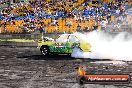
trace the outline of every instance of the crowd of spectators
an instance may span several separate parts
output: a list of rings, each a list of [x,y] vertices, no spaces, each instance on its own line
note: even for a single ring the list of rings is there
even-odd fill
[[[110,21],[111,23],[111,16],[113,16],[117,17],[121,14],[127,9],[128,9],[130,5],[129,4],[127,0],[123,0],[119,2],[102,2],[98,0],[92,3],[96,6],[90,6],[90,3],[88,3],[92,0],[84,0],[84,2],[80,5],[76,6],[73,4],[78,2],[78,0],[62,0],[64,1],[58,0],[52,0],[47,2],[46,0],[35,0],[33,1],[25,2],[21,2],[11,6],[9,8],[3,9],[0,13],[0,20],[4,20],[5,23],[10,22],[14,25],[13,20],[24,20],[24,22],[30,22],[30,24],[25,24],[23,25],[28,25],[33,26],[33,24],[42,22],[41,21],[41,19],[46,19],[50,18],[56,25],[56,21],[58,18],[62,18],[64,19],[68,18],[72,18],[76,20],[77,21],[89,20],[91,18],[97,22],[99,21],[101,22],[103,27],[106,26],[107,20],[109,24]],[[71,25],[72,24],[71,22],[67,22],[66,26],[67,25]],[[67,6],[69,7],[67,10]],[[99,5],[100,3],[100,7]]]

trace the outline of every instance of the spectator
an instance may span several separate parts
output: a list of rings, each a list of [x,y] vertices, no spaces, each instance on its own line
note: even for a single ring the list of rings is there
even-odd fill
[[[120,12],[120,10],[118,8],[116,11],[116,16],[119,16]]]
[[[72,22],[70,20],[68,23],[67,21],[65,25],[68,26],[72,26]]]
[[[100,29],[105,30],[106,28],[107,23],[108,23],[106,19],[103,19],[101,22],[101,26],[102,28]]]
[[[85,0],[81,5],[80,3],[77,7],[75,3],[77,3],[77,0],[70,0],[64,1],[66,0],[60,1],[62,0],[56,0],[56,4],[55,2],[48,2],[45,0],[36,0],[32,1],[29,1],[29,3],[19,3],[15,5],[17,6],[11,6],[11,8],[5,9],[0,13],[0,19],[4,20],[6,22],[11,19],[12,20],[25,20],[29,19],[31,20],[26,23],[27,26],[35,26],[33,25],[41,22],[37,21],[36,23],[36,21],[32,19],[38,19],[40,20],[44,18],[51,18],[52,20],[52,24],[55,25],[57,24],[59,27],[57,19],[62,17],[65,20],[66,24],[64,25],[70,26],[75,24],[70,21],[66,22],[66,18],[73,18],[77,21],[76,22],[81,24],[81,23],[86,21],[84,20],[88,20],[92,18],[92,20],[96,21],[95,26],[93,24],[92,28],[94,26],[96,29],[97,21],[100,21],[103,29],[106,27],[107,21],[105,20],[108,20],[110,24],[110,19],[113,14],[116,16],[119,16],[127,7],[128,9],[128,3],[125,3],[126,0],[122,3],[119,3],[121,4],[114,2],[116,3],[110,2],[109,3],[101,2],[103,6],[97,7],[98,5],[95,7],[91,7],[89,4],[90,1],[93,1],[91,0]],[[101,20],[101,16],[104,17],[104,16],[107,17],[103,20]],[[72,1],[72,5],[70,4]],[[97,4],[96,2],[95,4]]]

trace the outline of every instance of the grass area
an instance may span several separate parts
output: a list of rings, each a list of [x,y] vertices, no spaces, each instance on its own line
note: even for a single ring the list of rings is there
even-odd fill
[[[5,42],[3,41],[12,42],[36,42],[34,40],[26,39],[0,39],[0,43],[1,41]]]

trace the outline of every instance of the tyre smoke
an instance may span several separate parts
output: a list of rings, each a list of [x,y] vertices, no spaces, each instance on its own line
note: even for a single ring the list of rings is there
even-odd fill
[[[83,58],[100,59],[108,59],[117,60],[132,61],[132,34],[126,32],[114,33],[108,33],[101,31],[92,31],[94,32],[84,33],[85,34],[79,33],[77,33],[75,34],[79,35],[82,40],[86,41],[91,44],[91,52],[82,52],[80,49],[76,48],[73,50],[72,57],[79,58]]]

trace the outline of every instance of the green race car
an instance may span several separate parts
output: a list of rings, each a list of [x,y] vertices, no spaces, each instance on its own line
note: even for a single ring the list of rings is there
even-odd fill
[[[90,46],[91,48],[90,44],[83,40],[76,34],[63,34],[59,36],[59,38],[53,41],[39,41],[38,43],[38,47],[40,47],[40,49],[41,53],[45,56],[51,54],[51,53],[64,54],[71,54],[74,48],[78,48],[84,52],[90,52]]]

